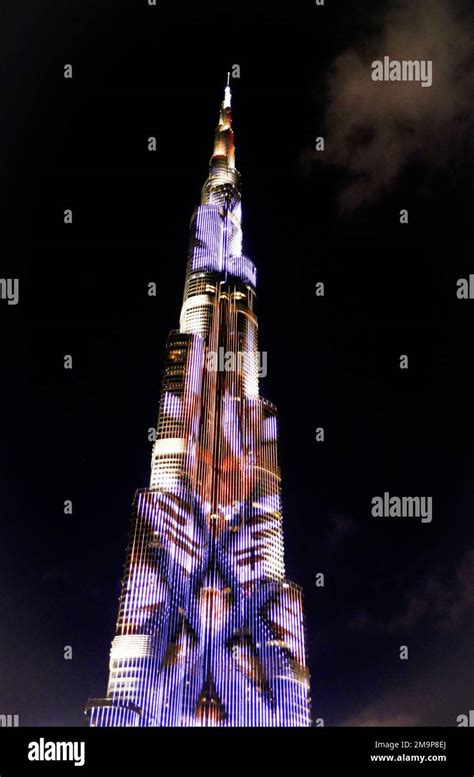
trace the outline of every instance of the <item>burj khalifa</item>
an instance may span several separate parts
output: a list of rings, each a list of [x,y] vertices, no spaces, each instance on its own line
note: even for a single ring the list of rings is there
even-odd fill
[[[106,698],[88,700],[85,719],[89,726],[161,726],[282,727],[310,725],[310,688],[306,654],[302,590],[285,575],[283,525],[276,406],[259,395],[259,380],[262,376],[262,355],[258,349],[258,322],[256,312],[256,266],[242,251],[242,220],[240,175],[236,168],[231,109],[231,91],[228,78],[220,113],[208,175],[191,220],[189,249],[179,327],[168,336],[149,486],[135,493],[115,636],[111,645]]]

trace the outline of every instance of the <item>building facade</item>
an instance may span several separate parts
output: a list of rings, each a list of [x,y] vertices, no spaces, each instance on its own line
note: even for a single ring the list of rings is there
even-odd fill
[[[209,173],[191,221],[189,251],[179,329],[169,334],[155,441],[152,454],[150,487],[136,492],[115,637],[110,650],[109,679],[106,698],[89,700],[86,710],[87,724],[94,726],[310,726],[310,694],[301,588],[285,578],[276,406],[259,396],[259,379],[267,363],[258,350],[256,305],[256,267],[242,252],[240,176],[236,168],[231,113],[231,90],[227,83],[217,126]]]

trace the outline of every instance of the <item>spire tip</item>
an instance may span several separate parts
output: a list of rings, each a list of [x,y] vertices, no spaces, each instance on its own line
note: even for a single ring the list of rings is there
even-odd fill
[[[227,83],[225,89],[224,101],[223,104],[224,108],[230,107],[231,103],[231,92],[229,82],[230,84],[230,72],[228,72],[227,75]]]

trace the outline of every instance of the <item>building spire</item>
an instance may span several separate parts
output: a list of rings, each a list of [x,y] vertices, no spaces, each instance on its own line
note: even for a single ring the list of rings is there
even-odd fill
[[[240,176],[235,167],[235,156],[234,135],[232,127],[230,72],[228,72],[224,98],[220,105],[219,121],[215,131],[213,153],[210,161],[209,174],[201,193],[201,204],[218,204],[235,207],[240,198],[239,184]]]
[[[230,72],[228,72],[227,75],[227,82],[225,90],[223,106],[225,108],[230,108],[231,104],[231,92],[229,84],[230,78]]]
[[[234,142],[232,126],[231,99],[231,90],[229,85],[230,81],[230,71],[227,74],[227,83],[224,94],[224,99],[221,104],[220,109],[219,123],[215,133],[214,151],[213,156],[225,156],[227,159],[227,165],[231,168],[235,167],[234,146]]]

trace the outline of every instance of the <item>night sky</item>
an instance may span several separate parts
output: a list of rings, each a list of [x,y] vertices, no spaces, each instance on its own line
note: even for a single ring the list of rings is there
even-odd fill
[[[148,486],[151,449],[147,430],[156,424],[165,343],[169,330],[177,327],[183,289],[190,218],[206,176],[227,70],[240,64],[240,79],[232,79],[236,164],[242,175],[244,251],[258,267],[260,349],[268,351],[268,371],[260,392],[278,406],[287,575],[304,588],[314,714],[329,726],[376,724],[449,725],[473,708],[474,508],[474,300],[457,300],[457,280],[474,272],[472,249],[473,97],[473,24],[462,2],[357,2],[313,2],[229,4],[90,0],[31,4],[9,1],[0,30],[3,65],[0,74],[3,184],[1,277],[20,278],[19,305],[1,302],[1,569],[0,713],[20,714],[20,725],[80,725],[87,698],[104,696],[134,489]],[[370,63],[385,56],[433,60],[433,87],[371,82]],[[372,517],[371,499],[386,492],[399,496],[433,496],[433,520]],[[157,135],[158,152],[147,152],[147,136]],[[63,209],[73,209],[73,225],[63,224]],[[73,355],[73,370],[63,370],[63,354]],[[315,427],[325,427],[325,442],[315,442]],[[65,63],[73,64],[73,80],[62,78]],[[317,136],[325,137],[325,152],[314,151]],[[325,283],[325,297],[315,297],[315,283]],[[400,354],[409,356],[409,370],[399,369]],[[65,499],[73,501],[73,515],[62,513]],[[409,660],[399,660],[400,645],[408,645]],[[146,295],[150,281],[157,282],[157,297]],[[400,224],[400,209],[408,209],[409,224]],[[324,589],[314,584],[318,572],[325,573]],[[72,645],[73,659],[63,659],[64,645]]]

